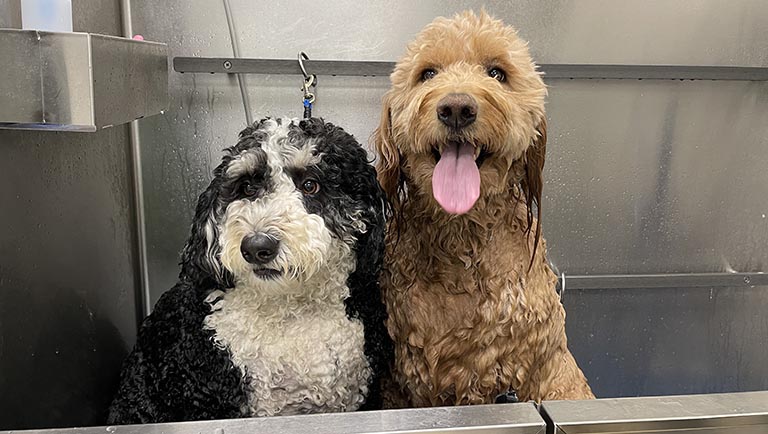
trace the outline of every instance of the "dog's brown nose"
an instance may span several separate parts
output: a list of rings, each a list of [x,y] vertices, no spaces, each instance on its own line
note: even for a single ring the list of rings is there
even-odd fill
[[[474,98],[467,94],[451,93],[442,98],[438,103],[437,108],[437,115],[439,120],[448,127],[456,129],[461,129],[471,124],[476,120],[477,112],[477,103]]]

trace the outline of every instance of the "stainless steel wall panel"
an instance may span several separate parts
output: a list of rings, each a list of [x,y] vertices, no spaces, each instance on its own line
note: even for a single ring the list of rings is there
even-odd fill
[[[352,0],[337,0],[318,7],[312,2],[296,0],[281,2],[280,7],[257,8],[247,0],[232,1],[236,24],[239,29],[243,57],[290,57],[301,49],[318,59],[394,60],[400,56],[406,43],[426,24],[436,16],[447,15],[469,8],[483,8],[517,27],[522,35],[530,41],[535,57],[541,63],[627,63],[768,66],[768,53],[761,49],[768,38],[768,11],[761,0],[752,0],[724,3],[710,0],[668,1],[597,0],[435,1],[378,1],[361,4]],[[202,17],[200,3],[189,2],[189,6],[176,12],[189,17]]]
[[[91,61],[94,70],[93,85],[93,103],[96,125],[109,125],[118,124],[145,116],[154,115],[168,108],[167,92],[168,78],[168,56],[167,47],[163,44],[134,41],[129,39],[98,35],[92,35]]]
[[[126,127],[116,127],[91,134],[8,131],[0,132],[0,294],[0,427],[7,429],[77,426],[103,423],[106,408],[116,389],[119,370],[128,349],[135,340],[136,329],[134,229]]]
[[[748,288],[662,288],[565,290],[563,300],[567,314],[566,324],[570,348],[598,397],[642,396],[768,390],[768,373],[765,362],[768,358],[768,348],[765,344],[768,333],[768,286]]]
[[[92,82],[94,66],[91,61],[89,35],[81,33],[61,33],[39,32],[40,50],[40,60],[42,67],[41,83],[43,90],[43,103],[44,111],[43,122],[48,124],[71,125],[76,128],[95,125]]]
[[[768,52],[764,49],[768,34],[768,10],[762,0],[741,0],[724,3],[712,0],[663,1],[604,0],[426,1],[375,1],[362,4],[352,0],[335,0],[319,6],[313,2],[297,0],[284,1],[271,7],[244,0],[231,1],[243,57],[293,58],[300,49],[317,59],[371,60],[396,60],[403,52],[405,44],[427,23],[439,15],[448,15],[467,8],[480,9],[483,5],[490,12],[516,26],[523,37],[529,40],[536,59],[542,63],[591,63],[768,66]],[[213,56],[231,54],[223,8],[220,2],[204,0],[171,0],[160,2],[149,0],[133,0],[134,22],[137,32],[154,33],[164,26],[174,29],[184,38],[183,48],[173,55]]]
[[[175,283],[178,272],[179,253],[188,235],[197,195],[203,191],[210,179],[212,170],[221,154],[221,150],[236,143],[236,135],[245,123],[240,105],[236,84],[226,79],[210,86],[196,86],[197,81],[207,82],[209,77],[172,77],[170,93],[170,110],[165,114],[140,121],[140,138],[142,158],[147,244],[149,283],[153,305],[157,298]],[[187,83],[184,90],[173,83],[179,80]]]
[[[764,271],[768,266],[768,175],[768,123],[764,121],[768,112],[768,82],[754,82],[571,80],[552,80],[548,105],[549,131],[543,207],[544,234],[548,241],[549,257],[558,270],[570,274],[655,273],[667,272]]]
[[[120,1],[88,0],[72,0],[72,19],[73,31],[78,32],[84,32],[115,36],[123,36],[122,34]]]
[[[21,19],[21,4],[20,0],[0,0],[0,28],[21,28],[22,24]]]
[[[43,115],[41,109],[43,100],[42,89],[40,85],[40,80],[30,80],[29,77],[40,77],[41,71],[41,65],[39,60],[40,49],[37,43],[37,36],[32,32],[24,32],[10,31],[2,33],[3,37],[0,41],[0,58],[8,64],[3,69],[5,75],[4,80],[9,83],[16,83],[15,88],[3,92],[0,96],[0,119],[10,122],[22,122],[32,119],[42,120]]]
[[[211,172],[224,147],[231,146],[245,123],[240,94],[234,77],[212,77],[171,73],[169,77],[169,108],[165,114],[139,120],[139,137],[141,149],[145,206],[147,266],[151,306],[175,282],[178,271],[179,254],[187,237],[197,197],[210,180]],[[181,53],[197,56],[214,55],[221,52],[232,53],[223,2],[198,0],[192,1],[175,0],[159,2],[131,0],[131,20],[133,33],[143,35],[146,39],[167,43],[170,57]]]

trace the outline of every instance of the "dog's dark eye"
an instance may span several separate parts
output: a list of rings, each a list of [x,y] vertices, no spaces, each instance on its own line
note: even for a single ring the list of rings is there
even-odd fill
[[[255,196],[258,192],[258,188],[250,181],[245,181],[241,184],[240,189],[240,191],[242,195],[246,197],[250,197]]]
[[[504,82],[506,81],[506,77],[504,71],[499,68],[492,68],[488,71],[488,75],[493,78],[499,81],[500,82]]]
[[[426,81],[431,79],[435,77],[437,73],[434,69],[425,69],[421,74],[421,79],[422,81]]]
[[[313,195],[319,192],[320,188],[320,184],[316,181],[311,179],[307,179],[301,184],[301,189],[303,193],[309,195]]]

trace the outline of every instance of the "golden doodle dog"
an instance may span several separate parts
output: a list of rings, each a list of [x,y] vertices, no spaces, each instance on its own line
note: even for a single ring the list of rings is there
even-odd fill
[[[394,382],[404,400],[391,405],[425,406],[491,403],[497,395],[514,389],[521,400],[586,399],[595,397],[566,344],[565,313],[555,289],[556,277],[545,260],[546,248],[538,221],[541,196],[546,137],[544,102],[547,90],[529,54],[526,43],[518,37],[515,30],[485,13],[464,12],[451,19],[439,18],[421,31],[391,74],[392,87],[384,97],[381,123],[373,137],[379,155],[378,172],[380,181],[393,206],[395,214],[389,225],[383,287],[389,317],[387,325],[396,347]]]

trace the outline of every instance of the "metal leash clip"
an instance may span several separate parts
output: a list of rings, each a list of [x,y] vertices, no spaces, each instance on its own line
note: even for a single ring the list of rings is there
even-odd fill
[[[304,52],[298,52],[298,60],[301,71],[304,77],[303,85],[302,88],[303,92],[304,118],[311,118],[312,105],[315,100],[315,95],[310,90],[311,87],[316,87],[317,83],[317,78],[315,74],[309,74],[306,70],[303,61],[309,59],[308,55]]]
[[[309,91],[309,88],[316,85],[316,79],[315,75],[311,75],[304,80],[303,88],[304,94],[304,99],[309,101],[311,104],[315,99],[315,95]]]

